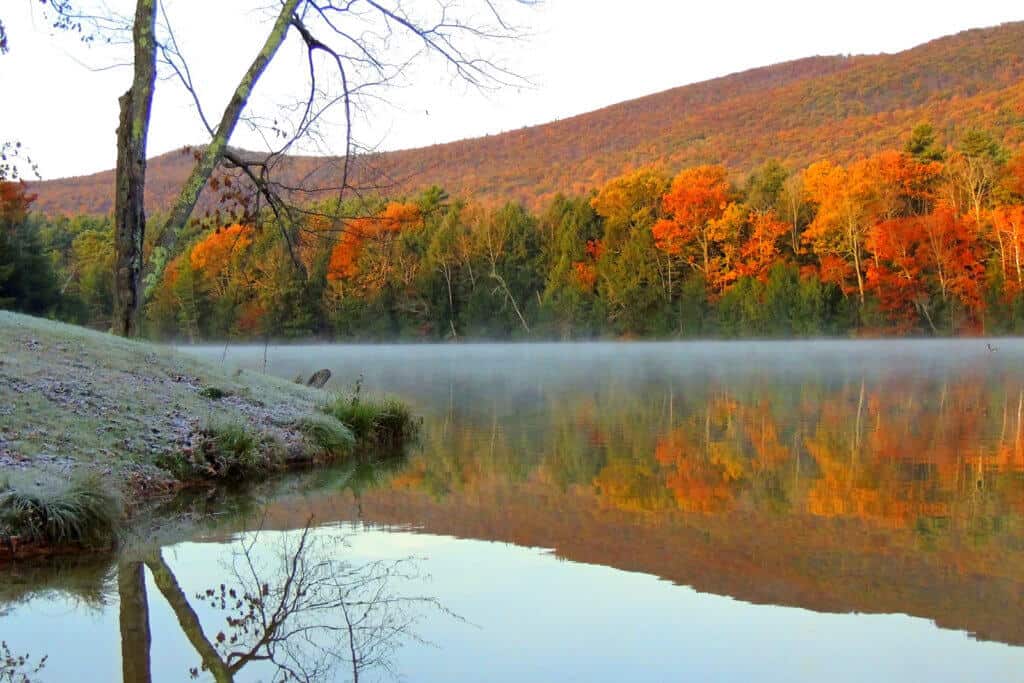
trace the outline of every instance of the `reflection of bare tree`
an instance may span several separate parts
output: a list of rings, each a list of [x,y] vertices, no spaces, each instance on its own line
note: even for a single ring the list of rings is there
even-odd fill
[[[201,670],[209,672],[218,683],[232,681],[246,665],[261,666],[261,673],[272,681],[312,681],[333,680],[335,675],[345,670],[356,683],[367,671],[376,670],[394,674],[393,655],[408,640],[420,640],[414,628],[427,608],[448,612],[432,597],[395,594],[396,584],[419,578],[417,561],[410,559],[355,564],[335,558],[342,539],[327,540],[308,526],[300,534],[253,534],[241,541],[226,566],[227,575],[223,583],[194,596],[224,616],[223,627],[211,639],[168,563],[159,551],[148,555],[144,566],[150,570],[158,590],[171,607],[183,632],[201,658],[201,666],[190,671],[195,678]],[[149,635],[143,564],[123,562],[119,584],[122,600],[121,618],[124,682],[149,682]]]
[[[37,674],[45,668],[47,657],[43,658],[35,664],[29,655],[16,654],[12,652],[6,641],[0,641],[0,683],[31,683],[31,676]]]

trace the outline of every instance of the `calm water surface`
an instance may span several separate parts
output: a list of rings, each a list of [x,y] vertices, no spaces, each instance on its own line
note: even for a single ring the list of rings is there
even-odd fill
[[[820,680],[1024,681],[1024,342],[1000,340],[991,352],[983,341],[662,344],[271,347],[265,371],[290,379],[326,367],[335,374],[330,388],[395,393],[424,415],[423,442],[405,461],[386,467],[344,467],[276,481],[250,492],[191,503],[191,522],[147,529],[118,559],[12,571],[0,576],[0,636],[14,652],[48,658],[38,680],[307,680],[513,681]],[[228,349],[226,364],[263,372],[263,347]],[[224,347],[187,350],[219,363]],[[149,624],[152,644],[146,656],[144,625]]]

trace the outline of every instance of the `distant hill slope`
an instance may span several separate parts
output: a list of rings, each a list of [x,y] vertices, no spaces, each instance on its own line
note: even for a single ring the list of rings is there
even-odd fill
[[[500,200],[519,200],[534,205],[558,192],[584,193],[630,167],[661,162],[670,170],[698,163],[723,163],[740,173],[774,157],[792,165],[804,165],[822,157],[844,160],[896,144],[919,121],[929,119],[950,139],[965,127],[980,126],[992,129],[1011,145],[1024,143],[1024,22],[962,32],[894,55],[815,57],[752,70],[663,92],[552,123],[476,139],[383,154],[372,163],[406,191],[438,183],[450,192]],[[113,171],[35,184],[38,209],[48,213],[107,213],[113,202]],[[151,160],[148,191],[152,209],[167,207],[190,169],[191,157],[178,151]],[[330,160],[296,156],[288,166],[290,180],[319,176],[322,187],[338,165]]]

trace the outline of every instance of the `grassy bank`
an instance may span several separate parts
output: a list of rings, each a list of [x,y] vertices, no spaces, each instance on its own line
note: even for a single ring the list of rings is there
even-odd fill
[[[126,340],[81,328],[0,311],[0,541],[13,536],[37,543],[97,543],[114,501],[127,501],[127,515],[138,502],[188,485],[258,478],[291,468],[380,453],[391,454],[415,435],[416,425],[408,410],[399,403],[344,397],[248,371],[231,372],[161,346]],[[76,528],[77,510],[93,521],[84,528]]]

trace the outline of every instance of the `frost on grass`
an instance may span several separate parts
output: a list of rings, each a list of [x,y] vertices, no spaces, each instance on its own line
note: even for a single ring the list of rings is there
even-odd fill
[[[101,474],[104,480],[141,495],[175,486],[175,481],[241,479],[265,475],[292,465],[327,461],[347,456],[355,449],[392,448],[414,434],[414,422],[406,407],[394,401],[373,402],[356,396],[335,400],[328,411],[323,408],[328,395],[319,390],[251,372],[233,372],[175,351],[172,347],[127,340],[81,328],[0,311],[0,466],[8,471],[47,474],[66,481],[81,471]]]
[[[304,434],[294,426],[303,416],[315,413],[323,395],[317,391],[253,373],[235,374],[178,353],[171,348],[126,340],[89,330],[0,311],[0,466],[12,471],[46,471],[65,477],[83,468],[119,478],[129,485],[143,488],[169,476],[156,464],[163,459],[177,457],[201,447],[206,426],[217,422],[241,421],[287,448],[304,442]],[[218,387],[219,400],[210,400],[208,387]]]

